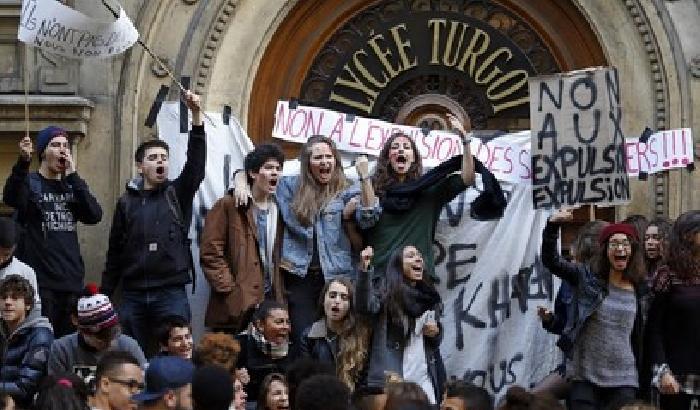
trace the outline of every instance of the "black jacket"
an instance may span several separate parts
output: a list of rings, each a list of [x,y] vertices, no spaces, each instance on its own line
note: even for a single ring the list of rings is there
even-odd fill
[[[38,311],[32,311],[14,332],[8,334],[4,322],[0,326],[0,344],[2,348],[2,362],[0,366],[0,395],[10,395],[20,408],[29,408],[34,394],[42,377],[46,375],[48,355],[53,338],[52,328],[47,319],[39,315]]]
[[[248,401],[256,401],[264,378],[271,373],[278,373],[285,374],[291,365],[299,356],[299,350],[296,345],[290,344],[287,356],[279,359],[273,359],[269,356],[260,350],[252,336],[245,333],[241,333],[235,336],[240,345],[241,349],[238,356],[236,366],[239,369],[246,368],[250,377],[250,381],[244,386],[248,397]]]
[[[105,272],[102,279],[102,291],[108,296],[112,294],[121,279],[124,290],[145,290],[171,286],[179,286],[190,282],[190,269],[191,261],[188,234],[192,213],[193,198],[205,174],[206,150],[206,138],[203,126],[193,126],[189,138],[186,162],[180,176],[172,181],[168,180],[153,190],[143,190],[143,178],[136,178],[127,184],[126,191],[117,202],[110,233]]]
[[[4,187],[3,200],[8,206],[15,208],[15,215],[19,224],[23,227],[18,246],[16,256],[35,270],[40,288],[44,288],[59,291],[78,292],[83,287],[84,266],[80,251],[77,233],[77,222],[88,224],[97,224],[102,218],[102,210],[96,199],[90,192],[86,183],[77,173],[73,173],[60,180],[48,180],[36,172],[29,172],[30,163],[21,159],[13,167]]]
[[[318,362],[331,365],[335,368],[337,357],[339,350],[339,343],[337,335],[329,335],[325,319],[321,319],[305,329],[302,335],[300,349],[302,356],[311,358]]]

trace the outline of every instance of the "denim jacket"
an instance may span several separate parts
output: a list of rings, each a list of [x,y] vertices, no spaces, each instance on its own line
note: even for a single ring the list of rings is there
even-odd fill
[[[360,184],[355,184],[341,192],[326,205],[315,218],[312,226],[303,226],[298,220],[292,208],[292,201],[298,188],[299,176],[285,176],[280,180],[277,190],[277,197],[281,213],[285,223],[281,267],[289,272],[302,277],[306,276],[313,254],[313,240],[316,239],[321,267],[326,280],[339,276],[345,276],[354,278],[355,274],[350,241],[342,226],[342,211],[351,198],[360,195]],[[355,216],[360,230],[373,226],[379,218],[381,212],[378,199],[373,207],[366,207],[358,206]],[[314,239],[314,227],[317,235]]]
[[[566,310],[567,319],[557,344],[565,353],[570,360],[574,345],[586,321],[596,310],[608,294],[608,282],[592,271],[587,265],[569,262],[563,259],[557,252],[558,226],[548,222],[543,232],[543,238],[541,252],[542,263],[552,273],[571,285],[573,293]],[[636,359],[638,369],[640,371],[643,342],[643,309],[641,305],[641,296],[645,291],[644,286],[636,285],[635,290],[637,302],[637,312],[631,338],[632,349]]]

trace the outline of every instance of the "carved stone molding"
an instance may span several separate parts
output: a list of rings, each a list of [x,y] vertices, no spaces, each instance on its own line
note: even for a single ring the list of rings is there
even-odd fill
[[[183,3],[189,5],[193,5],[197,3],[198,3],[199,0],[182,0]]]
[[[649,67],[653,80],[653,87],[655,98],[654,115],[655,113],[654,125],[657,130],[663,130],[668,128],[668,86],[665,82],[665,75],[662,62],[660,56],[659,46],[651,28],[648,18],[639,0],[625,0],[625,4],[632,18],[642,40],[647,53],[650,65]],[[653,181],[654,202],[653,205],[654,213],[658,216],[664,216],[668,214],[668,176],[666,173],[654,174]]]
[[[29,122],[30,132],[36,132],[50,125],[58,126],[66,129],[69,133],[86,136],[94,103],[86,98],[75,96],[37,95],[30,95],[28,99],[29,111]],[[24,108],[25,96],[20,94],[1,94],[0,99],[0,134],[7,133],[22,134],[25,129],[25,112]]]
[[[224,0],[217,14],[209,28],[204,46],[201,51],[197,61],[196,72],[193,80],[194,86],[195,93],[203,93],[210,75],[210,71],[217,54],[223,38],[231,20],[235,13],[239,0]]]

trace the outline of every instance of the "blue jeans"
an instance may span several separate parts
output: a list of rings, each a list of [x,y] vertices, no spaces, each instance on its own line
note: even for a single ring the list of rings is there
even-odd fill
[[[169,316],[180,316],[189,322],[191,318],[191,313],[184,285],[143,291],[135,290],[124,290],[122,294],[121,303],[119,310],[120,320],[124,333],[134,338],[139,344],[147,357],[153,356],[158,350],[158,345],[155,335],[155,331],[165,318]]]

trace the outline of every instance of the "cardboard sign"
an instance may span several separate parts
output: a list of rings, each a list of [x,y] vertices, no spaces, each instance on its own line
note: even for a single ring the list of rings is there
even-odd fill
[[[119,13],[120,18],[112,22],[98,21],[64,5],[60,1],[42,0],[23,0],[18,36],[18,40],[52,53],[71,58],[104,58],[124,52],[136,42],[139,36],[138,32],[129,18],[121,7]]]
[[[636,176],[642,173],[650,174],[675,168],[684,168],[693,163],[694,153],[694,148],[692,132],[690,128],[685,128],[658,132],[653,134],[644,143],[638,138],[627,138],[625,146],[627,169],[629,175]]]
[[[630,184],[626,171],[625,138],[621,126],[622,107],[620,101],[620,86],[617,71],[613,68],[595,68],[575,72],[531,78],[529,84],[531,103],[532,155],[533,185],[532,189],[533,201],[535,209],[569,207],[574,205],[595,203],[602,205],[624,204],[630,201]]]

